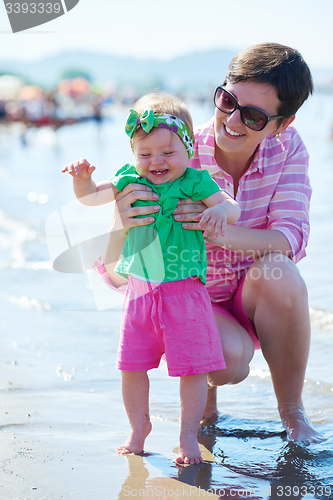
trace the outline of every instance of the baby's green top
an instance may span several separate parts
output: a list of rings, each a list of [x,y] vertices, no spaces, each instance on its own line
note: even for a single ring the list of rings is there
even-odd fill
[[[134,206],[161,205],[159,212],[150,215],[155,218],[155,222],[148,225],[134,227],[130,229],[119,260],[115,268],[116,273],[126,277],[130,274],[152,281],[164,282],[175,281],[196,275],[205,283],[206,279],[207,257],[205,243],[202,231],[184,229],[181,222],[175,220],[172,214],[177,205],[179,199],[191,198],[195,201],[205,199],[221,189],[206,170],[201,171],[188,167],[183,175],[174,182],[156,185],[151,183],[137,173],[134,165],[126,164],[110,179],[113,185],[120,191],[129,183],[138,183],[146,185],[152,188],[153,192],[158,193],[160,197],[158,201],[146,201],[138,200],[131,205]],[[137,217],[148,217],[145,215]]]

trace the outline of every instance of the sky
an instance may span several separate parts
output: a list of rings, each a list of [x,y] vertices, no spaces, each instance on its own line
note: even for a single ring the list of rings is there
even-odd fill
[[[88,50],[142,59],[146,58],[164,60],[208,49],[227,48],[237,51],[256,43],[271,41],[291,46],[299,50],[308,64],[314,68],[333,67],[333,43],[332,36],[333,0],[279,0],[272,2],[265,0],[169,0],[80,0],[76,7],[64,15],[46,24],[18,33],[12,34],[4,3],[0,3],[0,60],[28,61],[70,50]]]

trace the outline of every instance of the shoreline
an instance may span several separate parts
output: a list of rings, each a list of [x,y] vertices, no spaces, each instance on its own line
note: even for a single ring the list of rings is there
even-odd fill
[[[251,498],[269,499],[275,484],[269,472],[269,459],[278,466],[280,458],[288,457],[284,474],[290,474],[290,459],[298,457],[302,447],[286,442],[271,395],[263,401],[254,401],[253,408],[243,411],[234,398],[243,394],[259,383],[264,397],[266,391],[271,394],[271,380],[262,356],[259,352],[251,365],[252,374],[237,388],[230,386],[218,391],[220,411],[227,410],[231,416],[222,415],[216,425],[202,430],[198,436],[205,464],[187,467],[177,466],[173,461],[176,456],[179,430],[178,413],[178,401],[165,402],[165,412],[171,412],[171,417],[161,416],[161,401],[168,396],[165,392],[174,382],[166,374],[164,364],[152,374],[152,416],[153,430],[147,439],[145,457],[116,455],[115,447],[127,438],[129,427],[121,399],[119,380],[96,381],[94,391],[82,383],[52,374],[57,383],[43,388],[32,387],[26,374],[32,369],[28,356],[18,357],[16,364],[2,362],[3,372],[0,407],[1,421],[1,446],[0,450],[2,477],[0,492],[0,500],[53,500],[75,498],[82,500],[117,498],[121,500],[138,497],[157,498],[221,498],[222,493],[227,498],[244,496],[251,491]],[[318,397],[318,375],[321,375],[321,390],[325,399],[331,391],[331,377],[320,363],[323,337],[333,347],[333,332],[315,331],[305,387],[305,402]],[[328,400],[326,407],[314,412],[316,404],[309,408],[309,415],[315,425],[324,428],[331,427],[331,404]],[[267,471],[256,470],[255,459],[268,461]],[[330,450],[333,437],[329,437],[329,441],[320,446],[315,444],[309,448]],[[326,357],[331,352],[327,345],[325,351]],[[46,381],[51,375],[44,373]],[[249,467],[255,470],[249,474]]]

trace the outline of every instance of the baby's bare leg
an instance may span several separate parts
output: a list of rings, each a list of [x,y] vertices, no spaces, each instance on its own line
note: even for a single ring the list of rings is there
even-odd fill
[[[151,430],[151,424],[149,414],[149,380],[146,371],[134,372],[122,371],[122,394],[125,407],[131,427],[131,432],[128,438],[123,445],[116,448],[116,451],[120,454],[127,454],[131,453],[136,454],[142,453],[144,449],[144,442]]]
[[[197,464],[203,462],[197,439],[197,435],[201,419],[205,408],[207,397],[207,374],[202,374],[198,375],[180,377],[181,420],[180,443],[180,455],[176,458],[176,462],[187,464]]]

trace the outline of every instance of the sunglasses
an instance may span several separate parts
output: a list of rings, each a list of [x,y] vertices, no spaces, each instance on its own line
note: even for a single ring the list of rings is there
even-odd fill
[[[214,104],[223,113],[230,115],[239,108],[240,113],[240,117],[243,124],[252,130],[256,131],[260,131],[264,129],[268,122],[285,117],[280,115],[269,116],[257,108],[249,106],[240,106],[238,103],[236,98],[228,91],[221,86],[218,86],[215,91],[214,98]]]

